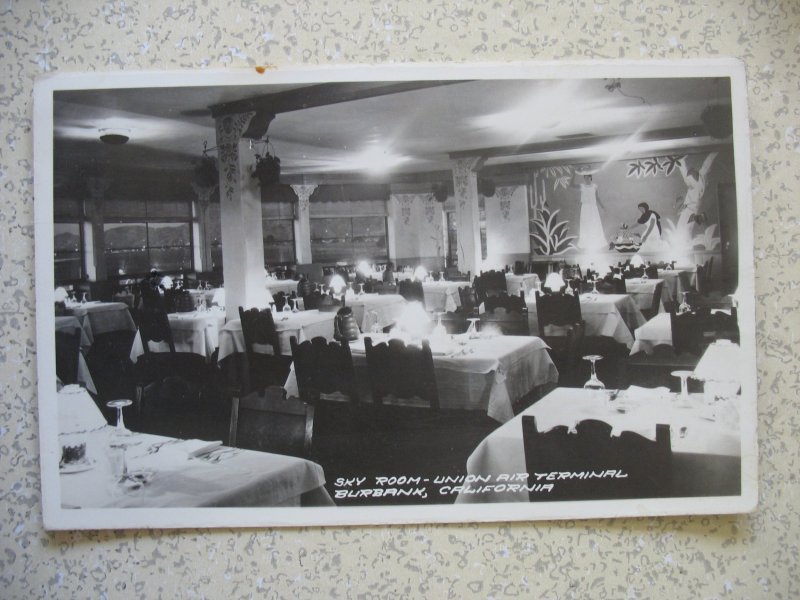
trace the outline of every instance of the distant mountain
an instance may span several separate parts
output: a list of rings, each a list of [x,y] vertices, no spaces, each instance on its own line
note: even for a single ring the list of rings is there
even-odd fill
[[[78,251],[80,248],[81,239],[79,234],[65,232],[54,235],[54,251]]]

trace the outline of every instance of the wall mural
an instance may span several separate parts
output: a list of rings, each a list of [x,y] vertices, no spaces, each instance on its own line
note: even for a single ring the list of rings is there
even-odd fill
[[[688,256],[692,252],[717,250],[720,245],[716,191],[721,175],[711,170],[719,153],[684,156],[658,156],[593,165],[581,164],[543,167],[533,171],[533,191],[530,207],[531,254],[553,256],[581,252],[615,251],[621,253],[638,252],[660,258]]]

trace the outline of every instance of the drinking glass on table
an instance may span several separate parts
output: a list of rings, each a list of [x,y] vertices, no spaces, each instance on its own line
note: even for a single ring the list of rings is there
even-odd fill
[[[688,378],[693,375],[693,371],[683,370],[671,371],[671,376],[679,377],[681,381],[681,391],[678,397],[680,406],[686,408],[691,407],[691,399],[688,390]]]
[[[601,390],[605,390],[606,386],[597,378],[595,362],[604,358],[600,355],[588,355],[583,357],[584,360],[588,360],[590,362],[591,374],[590,379],[583,385],[584,389]]]

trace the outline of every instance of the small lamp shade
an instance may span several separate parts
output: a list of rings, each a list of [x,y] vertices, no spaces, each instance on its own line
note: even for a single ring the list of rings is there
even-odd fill
[[[172,278],[168,276],[164,276],[161,280],[159,285],[164,289],[172,289],[173,287],[173,282]]]
[[[366,261],[362,261],[358,263],[357,270],[359,273],[365,277],[369,277],[374,273],[371,267]]]
[[[566,285],[560,273],[556,272],[552,272],[547,275],[544,285],[544,287],[553,291],[559,291]]]
[[[428,277],[428,273],[424,266],[420,265],[415,269],[414,274],[414,279],[418,281],[423,281]]]
[[[342,276],[337,274],[333,276],[331,280],[329,285],[336,295],[341,294],[346,286],[346,284]]]
[[[429,316],[420,302],[410,302],[405,307],[396,321],[400,329],[410,334],[414,337],[420,337],[424,335],[429,331],[431,321]]]
[[[643,267],[645,263],[641,256],[637,254],[635,254],[631,259],[630,263],[633,267],[638,268]]]
[[[54,298],[55,302],[65,302],[68,298],[68,294],[64,287],[59,287],[55,289]]]

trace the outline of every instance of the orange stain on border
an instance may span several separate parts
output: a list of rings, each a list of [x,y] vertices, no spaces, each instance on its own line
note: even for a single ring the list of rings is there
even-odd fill
[[[258,74],[263,74],[268,70],[277,70],[278,67],[275,65],[259,65],[255,67],[255,69]]]

